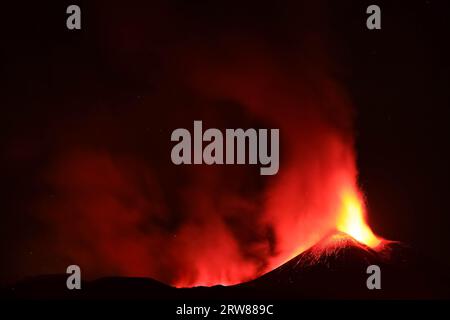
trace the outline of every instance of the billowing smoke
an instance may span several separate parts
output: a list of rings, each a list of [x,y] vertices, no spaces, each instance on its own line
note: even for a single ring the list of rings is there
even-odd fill
[[[104,68],[120,80],[109,80],[97,75],[94,79],[104,83],[93,86],[101,92],[94,100],[82,97],[74,98],[74,108],[82,111],[58,115],[53,128],[55,146],[39,177],[51,197],[36,197],[37,211],[48,232],[45,245],[48,251],[65,261],[80,265],[85,275],[92,277],[112,275],[151,277],[178,286],[233,284],[254,278],[310,247],[335,227],[345,190],[357,190],[351,107],[344,91],[334,79],[335,69],[327,53],[332,45],[325,40],[332,36],[324,26],[323,12],[315,6],[291,4],[286,7],[256,3],[240,8],[230,3],[214,6],[202,1],[189,5],[180,3],[153,7],[144,13],[136,8],[123,9],[108,3],[98,16],[97,34]],[[205,127],[224,128],[280,128],[280,170],[275,176],[260,176],[258,166],[241,165],[221,166],[174,166],[170,159],[172,130],[179,128],[192,129],[193,120],[202,120]]]

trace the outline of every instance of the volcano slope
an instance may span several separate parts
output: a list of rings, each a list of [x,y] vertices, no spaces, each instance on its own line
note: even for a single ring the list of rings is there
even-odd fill
[[[450,281],[446,274],[446,268],[430,261],[416,252],[411,248],[397,242],[384,241],[374,250],[356,240],[345,233],[336,232],[330,234],[317,244],[281,266],[257,279],[242,285],[253,289],[262,297],[285,299],[427,299],[450,297]],[[366,283],[368,277],[367,268],[371,265],[378,265],[381,270],[381,290],[368,290]]]

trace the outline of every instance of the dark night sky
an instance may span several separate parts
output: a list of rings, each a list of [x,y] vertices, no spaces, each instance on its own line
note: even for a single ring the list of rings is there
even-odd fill
[[[384,14],[384,29],[378,33],[368,33],[355,27],[357,6],[349,4],[346,9],[354,15],[346,21],[344,30],[349,35],[346,39],[351,52],[347,57],[353,71],[346,79],[357,106],[357,148],[360,179],[369,199],[370,215],[374,228],[391,239],[400,239],[434,256],[449,262],[450,239],[447,231],[450,222],[448,197],[449,161],[448,145],[449,129],[449,95],[450,73],[448,60],[449,48],[447,39],[449,30],[448,5],[443,1],[410,1],[407,5],[402,2],[386,4]]]
[[[158,61],[159,48],[169,47],[175,40],[195,38],[190,32],[201,30],[204,38],[219,33],[231,23],[235,29],[251,29],[254,35],[261,34],[280,47],[280,53],[294,46],[295,37],[280,38],[282,28],[297,27],[321,31],[320,23],[303,11],[307,7],[292,0],[270,5],[264,1],[235,1],[211,3],[199,1],[168,1],[170,7],[190,22],[191,28],[184,28],[184,21],[171,20],[156,13],[167,5],[143,2],[105,9],[109,2],[93,1],[80,2],[83,14],[83,26],[80,32],[69,32],[65,27],[65,1],[55,4],[45,1],[22,6],[14,5],[3,7],[1,65],[1,127],[2,169],[0,241],[1,281],[8,281],[24,274],[45,272],[47,264],[58,265],[60,258],[51,255],[34,237],[45,237],[45,227],[32,204],[39,195],[53,193],[42,186],[42,172],[59,147],[82,140],[100,149],[106,147],[146,154],[146,140],[155,149],[168,147],[167,134],[190,112],[201,112],[194,106],[197,101],[186,93],[176,91],[179,84],[165,77],[167,73]],[[355,106],[356,145],[360,182],[368,201],[371,226],[377,233],[388,239],[400,240],[424,252],[434,259],[450,265],[449,159],[448,146],[450,110],[449,86],[450,82],[448,33],[450,8],[447,1],[353,1],[323,1],[315,6],[315,10],[323,10],[325,35],[331,45],[329,54],[336,62],[335,78],[345,87]],[[382,31],[368,31],[365,27],[365,8],[374,2],[382,7]],[[140,100],[155,105],[152,114],[161,116],[162,125],[147,129],[147,120],[141,117],[139,109],[130,111],[123,106],[140,105]],[[174,117],[174,125],[164,108],[173,102],[175,91],[188,101],[188,106]],[[241,125],[254,123],[255,119],[246,119],[237,111],[231,111],[226,123],[232,123],[235,116]],[[139,39],[149,36],[154,46],[142,46]],[[168,186],[178,178],[170,174],[166,179]],[[155,167],[168,158],[152,159]],[[168,84],[173,88],[173,92],[158,90]],[[102,118],[103,127],[97,127],[97,118]],[[248,188],[258,189],[258,181]],[[116,129],[121,123],[125,129]]]

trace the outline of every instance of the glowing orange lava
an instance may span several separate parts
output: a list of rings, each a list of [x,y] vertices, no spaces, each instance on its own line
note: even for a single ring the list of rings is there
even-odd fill
[[[375,235],[367,224],[366,220],[364,202],[361,195],[355,191],[351,190],[345,190],[342,194],[342,203],[337,222],[337,229],[342,232],[347,233],[358,241],[372,248],[378,246],[382,240]]]

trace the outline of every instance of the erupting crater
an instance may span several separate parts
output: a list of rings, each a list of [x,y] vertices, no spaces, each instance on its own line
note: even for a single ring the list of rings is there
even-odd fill
[[[366,213],[363,199],[361,195],[356,192],[345,190],[342,194],[342,206],[340,210],[336,226],[337,230],[348,234],[359,242],[364,244],[371,248],[375,248],[382,243],[382,239],[376,236],[372,231],[366,221]]]

